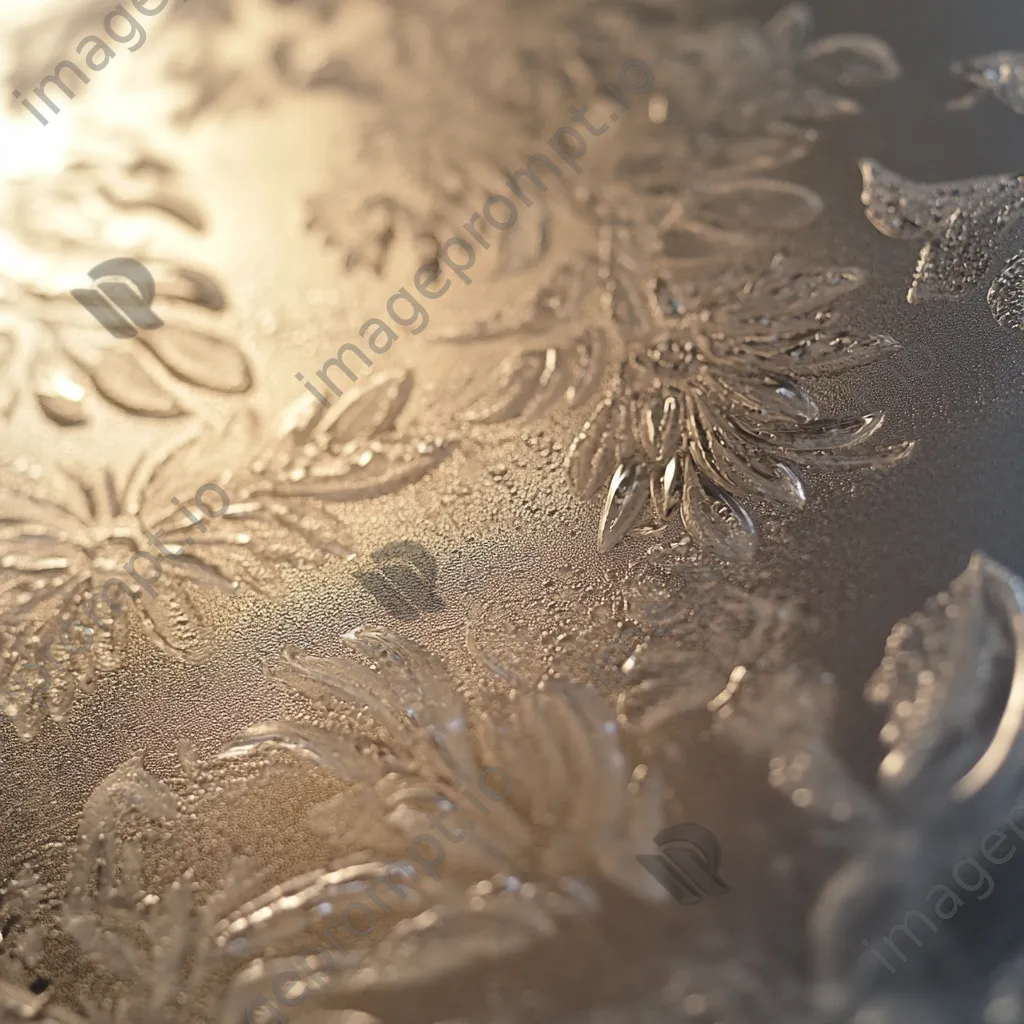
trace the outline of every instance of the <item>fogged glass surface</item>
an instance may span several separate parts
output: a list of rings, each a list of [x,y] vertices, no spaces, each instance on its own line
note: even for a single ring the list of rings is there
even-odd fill
[[[1017,516],[1024,324],[1024,15],[1011,3],[775,3],[399,0],[137,0],[120,6],[52,1],[0,6],[0,64],[9,99],[0,117],[0,945],[0,1020],[59,1024],[477,1022],[1013,1022],[1024,1020],[1020,791],[1024,558]]]

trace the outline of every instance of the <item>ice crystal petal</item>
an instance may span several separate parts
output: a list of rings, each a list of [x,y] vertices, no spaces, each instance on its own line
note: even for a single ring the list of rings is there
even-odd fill
[[[993,315],[998,323],[1007,328],[1024,331],[1024,251],[1010,260],[1003,268],[989,289],[987,300]]]

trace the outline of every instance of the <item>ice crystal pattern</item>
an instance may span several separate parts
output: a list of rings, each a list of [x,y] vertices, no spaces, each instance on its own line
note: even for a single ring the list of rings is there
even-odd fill
[[[108,471],[89,481],[64,471],[45,483],[38,469],[15,462],[0,477],[4,505],[0,526],[0,603],[3,708],[26,737],[34,733],[45,710],[59,721],[78,690],[91,691],[100,676],[117,668],[130,619],[136,619],[150,642],[177,659],[201,659],[205,650],[203,590],[230,594],[243,587],[260,593],[267,588],[267,566],[314,566],[329,557],[350,555],[339,506],[399,490],[426,475],[445,458],[449,448],[440,440],[409,441],[393,428],[412,391],[411,374],[380,374],[371,385],[326,409],[311,399],[292,408],[273,429],[263,429],[250,413],[237,414],[224,428],[204,430],[158,457],[140,460],[123,483]],[[194,510],[191,491],[176,490],[183,482],[219,482],[230,503],[208,492],[201,498],[215,516],[186,515],[171,498]],[[166,555],[153,542],[155,533]]]
[[[907,296],[908,303],[958,299],[985,279],[1004,237],[1024,213],[1024,174],[993,175],[940,183],[919,183],[898,175],[871,159],[860,162],[863,181],[862,201],[869,221],[883,234],[891,238],[920,241],[922,245]],[[990,287],[987,300],[993,315],[1001,325],[1024,330],[1024,318],[1021,273],[1021,255],[1006,264]]]
[[[982,282],[1005,235],[1017,224],[1024,209],[1024,175],[1014,173],[935,183],[917,183],[901,176],[870,159],[860,162],[864,183],[862,198],[870,222],[887,237],[924,241],[907,298],[912,303],[938,299],[956,299]],[[1017,114],[1024,114],[1024,52],[1001,51],[955,62],[952,71],[974,87],[950,107],[967,110],[990,92]],[[1024,252],[1008,261],[988,289],[987,300],[993,316],[1002,326],[1024,331]]]
[[[131,153],[123,147],[110,153],[103,151],[74,160],[58,174],[0,182],[4,229],[0,234],[0,365],[23,384],[9,385],[6,399],[0,394],[0,415],[11,410],[19,390],[31,390],[45,416],[61,426],[79,425],[91,418],[90,405],[100,399],[137,416],[176,417],[189,411],[189,389],[232,396],[251,390],[253,379],[248,359],[236,342],[223,334],[216,321],[228,304],[220,285],[205,270],[161,258],[148,233],[160,225],[195,233],[206,226],[202,212],[183,194],[176,172],[166,161],[147,154]],[[129,339],[113,339],[69,293],[84,283],[90,267],[110,257],[111,250],[138,258],[152,272],[156,285],[156,310],[165,326]],[[132,228],[135,240],[126,252],[122,235],[114,242],[113,229]]]
[[[813,920],[822,1001],[831,1019],[926,1019],[938,1022],[1021,1019],[1020,931],[1013,910],[1021,885],[1005,872],[999,875],[1000,898],[958,915],[952,888],[954,870],[971,852],[983,864],[985,841],[996,828],[1021,836],[1024,759],[1024,584],[984,555],[975,555],[965,573],[944,593],[892,629],[881,665],[867,686],[867,697],[889,713],[881,735],[888,750],[878,773],[888,799],[877,805],[874,827],[858,834],[861,851],[833,878],[822,895]],[[904,924],[917,935],[916,946],[901,940]],[[899,956],[884,942],[887,935],[902,952]]]
[[[392,909],[410,916],[365,952],[367,970],[332,978],[318,991],[339,996],[363,984],[387,986],[431,978],[526,948],[555,932],[560,916],[598,910],[608,885],[656,902],[665,896],[636,863],[635,854],[647,848],[660,823],[660,787],[653,773],[636,773],[620,739],[612,710],[591,689],[579,686],[526,692],[470,715],[445,665],[412,643],[375,629],[359,629],[342,637],[344,656],[319,659],[288,648],[269,668],[270,675],[327,707],[365,708],[383,735],[377,759],[360,751],[350,736],[290,720],[255,725],[223,751],[228,759],[281,749],[314,762],[368,794],[365,824],[385,822],[390,835],[377,860],[295,879],[251,903],[224,927],[219,940],[247,958],[308,926],[311,910],[335,918],[385,875],[385,858],[399,855],[436,814],[458,813],[448,821],[465,826],[460,842],[447,845],[441,888],[431,914],[410,919],[423,909],[426,894],[418,893]],[[505,799],[486,801],[486,815],[465,797],[488,767],[501,770],[488,785]],[[269,962],[240,980],[238,1006],[282,966]],[[318,829],[328,829],[329,804],[317,814]]]

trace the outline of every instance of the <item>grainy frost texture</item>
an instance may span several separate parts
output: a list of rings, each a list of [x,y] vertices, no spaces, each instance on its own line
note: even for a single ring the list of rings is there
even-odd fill
[[[130,621],[137,620],[149,641],[171,656],[196,660],[210,654],[200,590],[229,596],[244,587],[262,593],[273,587],[272,568],[286,565],[304,568],[353,553],[346,542],[342,505],[390,493],[422,478],[443,461],[448,449],[441,439],[417,441],[399,436],[394,427],[414,384],[410,374],[382,374],[326,411],[311,399],[302,399],[274,425],[266,429],[252,413],[239,414],[221,428],[201,431],[154,457],[139,460],[122,483],[109,468],[89,479],[67,469],[47,481],[40,467],[18,460],[4,469],[0,484],[7,505],[2,525],[0,616],[8,632],[2,641],[2,708],[25,736],[33,735],[42,714],[62,718],[77,692],[91,692],[102,675],[118,667]]]
[[[994,261],[1015,231],[1024,207],[1024,175],[1017,173],[984,175],[956,181],[920,183],[901,176],[871,158],[860,161],[863,184],[862,200],[869,221],[884,235],[896,239],[923,240],[907,297],[910,304],[939,299],[958,299],[985,280]],[[975,88],[949,106],[955,111],[970,111],[986,93],[991,93],[1017,114],[1024,114],[1024,52],[1001,51],[954,62],[952,71]],[[1022,283],[1019,254],[1004,265],[990,285],[987,300],[993,316],[1001,326],[1024,331]]]
[[[253,726],[220,753],[220,764],[260,757],[274,774],[298,758],[337,780],[338,795],[310,808],[309,827],[349,854],[251,895],[260,873],[247,855],[206,900],[185,861],[187,829],[174,824],[210,772],[183,749],[181,775],[169,785],[149,774],[137,757],[105,778],[84,807],[63,904],[57,915],[28,870],[7,887],[9,953],[2,996],[13,1020],[126,1022],[145,1009],[149,1019],[239,1021],[285,996],[304,1011],[370,1005],[383,994],[420,989],[489,965],[503,970],[538,944],[555,944],[565,922],[590,914],[609,925],[627,908],[615,891],[655,906],[667,897],[635,861],[659,827],[666,795],[659,778],[664,747],[651,724],[623,736],[611,708],[585,685],[543,687],[468,708],[446,666],[416,645],[379,630],[364,628],[342,638],[345,654],[325,659],[287,650],[266,665],[269,675],[326,708],[347,708],[345,728],[283,720]],[[763,990],[740,964],[675,969],[644,1012],[718,1004],[728,1020],[751,1020],[784,1006],[799,1019],[847,1019],[864,1010],[956,1021],[1018,1000],[1020,977],[1004,959],[1013,927],[1010,901],[987,906],[989,929],[979,949],[971,938],[970,912],[953,922],[965,899],[934,903],[939,922],[897,951],[899,971],[869,948],[874,937],[913,936],[905,928],[954,877],[965,893],[979,890],[954,872],[979,850],[996,865],[1010,860],[988,840],[1023,834],[1024,806],[1020,798],[1022,583],[980,554],[950,589],[894,629],[866,695],[890,711],[881,735],[889,751],[879,771],[887,797],[873,799],[848,776],[827,740],[829,679],[765,646],[768,621],[785,622],[792,612],[751,608],[757,641],[744,655],[751,678],[743,688],[702,707],[676,708],[676,716],[719,715],[731,700],[726,742],[756,758],[796,806],[829,817],[855,852],[822,893],[812,923],[819,977],[816,996],[783,973]],[[74,1013],[56,1007],[51,986],[37,984],[68,940],[103,979]],[[143,828],[146,821],[170,823],[171,860],[159,866]],[[976,990],[964,984],[980,962],[991,972],[989,986]],[[1013,876],[993,870],[992,885],[1015,886]],[[176,869],[179,876],[155,888],[153,879]]]
[[[177,0],[0,3],[0,422],[0,1024],[1024,1024],[1019,914],[1024,816],[1020,790],[1024,543],[1018,526],[1024,309],[1021,59],[1012,6],[731,0]],[[152,276],[149,319],[112,331],[127,292]]]

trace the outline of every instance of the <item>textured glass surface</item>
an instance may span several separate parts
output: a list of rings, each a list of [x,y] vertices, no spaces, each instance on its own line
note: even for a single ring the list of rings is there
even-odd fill
[[[692,1024],[1024,1022],[1023,840],[1024,558],[1020,520],[1024,293],[1024,14],[1015,3],[657,0],[138,0],[116,7],[90,0],[8,2],[0,19],[0,413],[0,1024],[393,1024]]]

